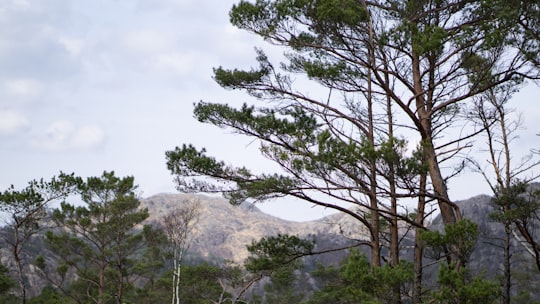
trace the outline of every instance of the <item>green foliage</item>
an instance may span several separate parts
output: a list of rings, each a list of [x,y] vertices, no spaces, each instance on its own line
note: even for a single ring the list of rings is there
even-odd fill
[[[11,288],[14,287],[15,283],[11,277],[9,275],[9,269],[4,266],[5,265],[0,264],[0,296],[6,295]]]
[[[275,271],[270,278],[270,282],[264,286],[264,293],[265,303],[287,304],[290,303],[300,303],[304,297],[304,296],[297,287],[297,280],[298,280],[296,272],[290,267],[282,267]],[[254,304],[259,302],[254,301]]]
[[[162,270],[168,257],[169,253],[166,247],[169,245],[167,238],[163,231],[163,230],[155,228],[149,225],[145,225],[142,232],[144,241],[145,248],[142,252],[142,255],[136,259],[136,263],[134,265],[134,272],[143,277],[145,277],[149,280],[154,280]]]
[[[7,190],[0,193],[0,211],[9,213],[15,221],[24,219],[27,215],[35,213],[51,201],[64,198],[74,191],[76,186],[80,183],[80,179],[71,174],[66,174],[61,172],[58,177],[53,177],[49,182],[43,179],[30,181],[27,187],[21,190],[16,190],[12,184]]]
[[[307,255],[311,254],[314,246],[314,241],[310,241],[301,239],[296,236],[278,234],[277,236],[264,237],[257,242],[253,241],[252,244],[247,246],[250,255],[247,259],[244,265],[246,269],[251,272],[259,272],[271,274],[271,273],[284,267],[288,267],[294,264],[293,269],[299,266],[300,261],[299,259]]]
[[[350,0],[327,0],[325,1],[316,1],[314,5],[314,16],[322,26],[331,26],[337,24],[344,26],[344,25],[352,27],[358,26],[358,25],[367,21],[369,17],[365,8],[358,1]]]
[[[361,77],[362,75],[357,71],[351,69],[344,60],[335,62],[329,61],[324,61],[319,59],[307,58],[300,56],[291,55],[289,55],[291,63],[285,68],[293,72],[304,72],[309,78],[318,80],[325,83],[336,83],[344,80],[345,77]]]
[[[443,265],[440,266],[438,278],[439,290],[434,292],[432,296],[438,303],[445,304],[495,304],[501,293],[500,284],[496,281],[485,280],[479,277],[472,277],[467,268],[456,269],[453,265]]]
[[[21,301],[18,297],[12,294],[6,294],[4,295],[0,294],[0,303],[3,304],[8,304],[17,303]]]
[[[540,211],[540,191],[531,191],[527,183],[520,181],[516,181],[507,188],[497,188],[492,202],[500,208],[490,215],[492,219],[502,222],[514,222],[527,226],[532,223],[533,220],[537,218]]]
[[[296,187],[296,181],[292,178],[278,174],[254,176],[245,168],[234,168],[205,155],[206,150],[202,149],[199,151],[194,147],[190,145],[185,145],[181,148],[177,147],[174,151],[169,151],[166,153],[168,161],[167,164],[170,171],[182,177],[177,179],[178,189],[184,192],[224,192],[232,204],[240,204],[247,198],[265,199],[286,194]],[[218,182],[197,179],[202,175],[211,176]]]
[[[168,169],[177,176],[178,189],[183,192],[224,192],[233,204],[242,203],[246,198],[265,199],[296,193],[305,186],[305,181],[296,176],[320,176],[324,179],[341,178],[353,188],[366,173],[365,165],[374,161],[381,164],[381,170],[393,164],[399,177],[409,181],[421,172],[425,172],[426,166],[420,161],[421,150],[416,151],[411,157],[405,157],[406,143],[404,139],[392,139],[378,144],[377,148],[373,147],[363,135],[358,142],[337,137],[330,129],[322,128],[313,115],[298,107],[289,107],[278,110],[258,109],[245,105],[240,109],[234,109],[227,105],[211,104],[201,102],[196,105],[194,113],[199,120],[222,127],[231,127],[241,133],[257,137],[268,143],[261,146],[261,150],[264,155],[280,164],[290,172],[292,176],[273,174],[254,175],[245,167],[233,167],[206,155],[206,149],[199,150],[191,145],[184,145],[166,153]],[[201,178],[203,175],[214,179]]]
[[[196,265],[185,265],[181,268],[180,297],[183,304],[232,303],[232,295],[227,291],[235,288],[240,274],[240,269],[236,267],[223,265],[219,266],[206,263],[201,263]],[[172,275],[172,270],[163,273],[157,281],[149,282],[142,288],[137,291],[137,297],[133,299],[133,303],[163,303],[170,302],[171,295]],[[227,287],[227,290],[222,289]]]
[[[481,88],[485,88],[491,86],[493,82],[497,80],[493,78],[492,71],[492,64],[489,58],[484,57],[480,54],[472,52],[462,54],[462,68],[466,70],[469,74],[470,81],[473,86]]]
[[[443,233],[436,231],[423,231],[421,235],[421,240],[425,243],[427,255],[434,259],[440,259],[452,255],[457,257],[460,266],[465,266],[469,259],[475,247],[478,234],[478,225],[468,219],[464,219],[456,223],[445,226],[445,232]]]
[[[234,126],[240,131],[249,132],[263,138],[272,138],[297,139],[313,140],[312,134],[320,126],[313,115],[298,107],[293,107],[276,110],[266,109],[256,109],[252,106],[243,105],[240,109],[234,109],[227,105],[215,104],[201,102],[195,105],[194,113],[197,119],[202,122],[211,123],[220,127]]]
[[[118,178],[111,172],[104,172],[101,177],[89,177],[85,182],[78,185],[84,205],[76,206],[63,202],[60,209],[54,210],[52,219],[63,229],[56,231],[47,231],[46,236],[47,243],[60,259],[57,270],[58,274],[63,278],[74,272],[78,280],[71,288],[71,296],[81,299],[91,297],[100,299],[105,302],[110,301],[116,297],[123,298],[132,287],[128,278],[135,274],[137,258],[142,254],[141,248],[145,241],[144,237],[148,230],[138,231],[137,226],[148,217],[148,211],[139,209],[140,203],[136,196],[133,177]]]
[[[428,55],[435,54],[436,57],[443,53],[445,44],[448,40],[448,32],[443,28],[439,26],[435,25],[426,25],[421,32],[414,36],[416,42],[414,45],[416,52],[421,55]]]
[[[247,92],[257,97],[262,97],[265,95],[260,90],[270,78],[270,74],[276,77],[275,71],[263,51],[259,49],[255,49],[257,56],[256,58],[259,64],[259,68],[246,71],[235,69],[231,70],[225,69],[221,67],[214,69],[214,80],[220,85],[225,88],[232,89],[243,88],[247,90]]]
[[[265,301],[255,298],[253,303],[299,303],[304,297],[303,293],[299,292],[297,275],[296,270],[304,266],[301,259],[305,256],[313,254],[314,241],[301,239],[296,236],[278,234],[277,236],[263,237],[262,239],[247,246],[250,255],[244,264],[245,269],[254,274],[257,278],[269,277],[271,281],[264,286],[265,293],[264,296]]]
[[[499,282],[495,281],[485,280],[478,276],[472,276],[469,270],[466,266],[474,249],[476,243],[478,232],[478,228],[476,224],[466,218],[456,223],[450,225],[446,225],[444,233],[437,231],[425,231],[421,234],[421,238],[426,247],[425,254],[437,260],[450,254],[457,257],[457,261],[452,261],[449,263],[441,263],[439,267],[438,281],[439,289],[432,292],[433,299],[440,303],[483,303],[490,304],[495,302],[501,294],[501,288]]]
[[[206,149],[198,150],[191,145],[185,145],[185,143],[181,149],[177,147],[175,151],[168,151],[166,155],[168,159],[167,165],[173,174],[184,175],[190,176],[189,175],[191,171],[198,172],[204,172],[209,175],[218,177],[223,176],[227,173],[224,162],[218,162],[213,158],[205,156]]]
[[[332,266],[325,268],[320,265],[313,275],[322,280],[324,284],[321,290],[315,292],[311,298],[306,303],[312,304],[321,303],[390,303],[395,297],[394,292],[397,288],[405,295],[413,277],[413,268],[411,263],[402,261],[399,265],[392,267],[388,264],[381,267],[372,267],[366,256],[357,250],[352,250],[348,256],[343,260],[339,268],[332,267]]]
[[[226,299],[232,296],[223,289],[219,282],[221,280],[226,281],[228,274],[227,269],[223,269],[213,265],[204,263],[194,266],[187,266],[182,269],[181,293],[180,298],[183,303],[195,303],[199,304],[208,303],[209,300],[216,300],[221,298]],[[230,303],[230,301],[226,301],[225,303]]]
[[[363,197],[375,197],[375,192],[417,198],[425,189],[418,189],[418,177],[429,173],[428,197],[436,198],[446,224],[456,219],[454,207],[450,207],[446,183],[436,156],[454,157],[441,151],[461,151],[463,139],[473,138],[464,132],[462,137],[448,137],[448,129],[462,124],[457,122],[463,103],[487,93],[519,86],[524,77],[536,78],[538,71],[530,70],[528,61],[534,61],[538,38],[529,44],[523,40],[526,35],[533,38],[538,28],[538,5],[532,1],[512,2],[497,0],[463,1],[435,1],[275,0],[239,1],[230,12],[230,23],[290,50],[278,71],[262,50],[256,50],[258,66],[247,70],[217,68],[214,72],[216,82],[227,89],[241,89],[265,103],[265,108],[245,105],[238,109],[225,105],[202,102],[195,106],[195,115],[199,121],[224,128],[259,141],[261,154],[279,165],[285,173],[255,174],[247,168],[230,166],[187,144],[167,153],[168,168],[175,175],[181,191],[200,192],[224,192],[235,204],[249,198],[260,200],[288,195],[345,212],[342,202],[364,205]],[[348,301],[380,301],[389,296],[385,292],[406,289],[409,270],[404,262],[404,270],[384,268],[374,270],[360,258],[352,256],[349,267],[340,268],[341,283],[354,278],[363,282],[361,287],[348,282],[332,296]],[[447,266],[458,279],[452,279],[443,271],[440,283],[446,286],[463,282],[477,283],[462,274],[475,244],[478,231],[474,223],[464,220],[446,227],[444,232],[426,232],[421,236],[429,254],[435,258],[447,258]],[[258,253],[245,265],[255,271],[272,271],[295,255],[274,245],[272,240],[263,240],[258,249],[253,243],[251,250]],[[406,156],[406,141],[392,136],[389,125],[412,129],[422,137],[422,143],[411,157]],[[293,82],[296,72],[327,90],[322,97],[314,97]],[[391,287],[379,291],[373,284],[387,281]],[[363,215],[348,213],[369,226]],[[387,197],[378,197],[372,201],[383,205]],[[470,291],[464,298],[476,298],[475,291]],[[369,227],[375,236],[379,227]]]
[[[73,303],[71,299],[66,297],[50,286],[47,286],[42,289],[41,293],[37,296],[28,300],[27,303],[30,304],[68,304]]]
[[[41,229],[40,224],[47,214],[46,209],[48,204],[54,201],[61,201],[71,194],[80,183],[80,179],[72,175],[61,173],[58,177],[53,177],[49,182],[43,179],[30,181],[27,187],[21,190],[16,190],[13,185],[3,192],[0,193],[0,212],[7,213],[7,228],[1,231],[2,236],[10,248],[17,272],[17,281],[19,288],[19,293],[23,303],[26,299],[27,282],[26,277],[27,263],[23,258],[27,250],[26,246],[29,240]]]
[[[317,1],[299,0],[286,0],[270,1],[258,0],[253,3],[246,1],[242,1],[238,4],[234,5],[230,13],[231,23],[241,28],[254,31],[262,36],[269,36],[277,31],[283,23],[288,21],[302,18],[303,13],[310,18],[313,23],[317,24],[317,28],[322,31],[331,28],[335,28],[336,24],[345,27],[353,27],[366,21],[368,17],[366,10],[359,2],[351,0],[321,0]]]

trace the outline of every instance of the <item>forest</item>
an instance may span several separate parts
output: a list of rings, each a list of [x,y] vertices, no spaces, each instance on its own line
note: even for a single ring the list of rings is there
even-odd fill
[[[238,105],[200,101],[193,106],[195,119],[257,142],[261,155],[275,164],[279,170],[269,172],[228,164],[212,156],[204,149],[185,142],[165,153],[166,163],[181,193],[221,193],[231,204],[293,198],[346,214],[366,228],[370,237],[344,249],[348,255],[337,265],[318,265],[307,278],[300,270],[304,257],[320,254],[315,248],[315,241],[291,235],[272,235],[246,245],[250,254],[243,265],[183,264],[191,240],[190,233],[196,227],[197,205],[186,204],[164,218],[161,226],[141,226],[149,213],[139,208],[133,177],[118,178],[112,172],[86,179],[62,173],[50,180],[31,181],[26,189],[6,189],[0,199],[0,208],[11,217],[5,229],[16,270],[3,269],[0,292],[24,303],[151,303],[171,301],[177,303],[530,303],[540,300],[532,285],[519,284],[524,269],[516,269],[518,252],[525,252],[530,268],[528,274],[540,272],[540,241],[538,234],[540,194],[535,186],[540,150],[532,145],[524,155],[516,155],[521,120],[510,102],[520,102],[514,98],[524,87],[537,85],[540,74],[540,5],[537,1],[469,0],[254,0],[236,3],[229,13],[231,24],[285,50],[282,62],[273,62],[261,47],[255,50],[256,66],[247,70],[216,66],[213,79],[225,89],[244,91],[252,101]],[[490,277],[470,271],[469,264],[480,233],[479,224],[466,218],[449,193],[447,184],[467,170],[480,174],[491,189],[493,211],[483,216],[505,231],[495,242],[502,260],[498,275]],[[50,219],[42,237],[45,246],[55,253],[55,262],[39,256],[33,261],[25,260],[26,244],[43,229],[43,219]],[[39,268],[52,284],[33,299],[27,298],[25,272],[28,267]],[[442,229],[430,229],[428,219],[434,204],[442,220]],[[404,256],[403,231],[413,234],[412,256]],[[426,281],[424,270],[427,263],[438,263],[437,279]],[[314,279],[316,288],[304,293],[299,285]],[[258,282],[265,283],[264,292],[257,294],[247,292]],[[61,203],[58,209],[46,208],[53,201]],[[69,203],[76,196],[82,205]]]

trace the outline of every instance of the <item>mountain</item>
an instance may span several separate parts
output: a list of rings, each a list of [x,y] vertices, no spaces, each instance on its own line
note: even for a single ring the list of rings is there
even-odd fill
[[[250,203],[239,206],[231,206],[225,198],[198,195],[178,194],[158,194],[142,200],[141,207],[148,208],[150,215],[149,222],[159,222],[163,216],[185,202],[200,201],[200,215],[196,228],[194,241],[190,248],[190,253],[212,260],[216,259],[229,260],[240,264],[249,256],[245,246],[266,236],[271,236],[279,234],[289,234],[311,239],[316,238],[321,240],[317,242],[320,250],[332,246],[341,246],[350,242],[349,238],[344,237],[341,232],[346,231],[349,235],[359,239],[368,239],[368,231],[349,216],[342,214],[332,215],[319,220],[304,222],[295,222],[283,220],[264,213]],[[330,239],[332,244],[328,244]]]
[[[214,262],[228,260],[240,265],[248,256],[247,245],[266,236],[272,236],[279,233],[294,235],[304,238],[316,240],[315,251],[344,247],[354,243],[354,240],[366,240],[370,238],[367,229],[349,215],[338,213],[315,221],[301,222],[286,221],[261,212],[255,205],[245,204],[238,206],[231,206],[227,200],[219,197],[185,194],[157,194],[141,200],[141,208],[148,208],[150,216],[146,223],[159,223],[165,215],[184,203],[195,201],[200,202],[200,214],[195,233],[195,237],[189,251],[190,257],[198,260],[203,259]],[[502,272],[502,257],[501,240],[504,235],[504,230],[502,225],[489,219],[488,214],[494,210],[488,195],[480,195],[455,203],[461,208],[463,216],[479,224],[480,235],[469,265],[473,273],[484,274],[488,277],[494,278]],[[532,262],[522,241],[513,236],[513,266],[517,271],[515,284],[521,284],[519,280],[540,281],[540,277],[533,271],[529,271]],[[54,255],[46,248],[42,237],[37,236],[28,244],[26,261],[33,261],[37,254],[46,255],[48,264],[53,264],[55,260]],[[316,262],[335,265],[347,254],[345,250],[306,258],[306,272],[314,269]],[[46,282],[39,277],[37,268],[29,265],[28,269],[31,294],[37,294]],[[10,268],[15,269],[8,246],[0,239],[0,262]],[[402,255],[406,258],[412,256],[412,232],[408,231],[403,237]],[[426,261],[425,275],[428,282],[436,282],[437,265]],[[437,216],[428,227],[433,230],[444,230],[441,218]]]
[[[459,207],[464,218],[469,219],[478,225],[479,235],[469,261],[468,266],[472,273],[476,275],[482,275],[488,278],[495,279],[499,277],[503,274],[503,249],[505,232],[502,224],[491,219],[488,215],[496,211],[491,196],[485,195],[479,195],[468,199],[455,202]],[[538,288],[540,280],[540,275],[534,267],[535,263],[529,251],[529,247],[518,232],[511,234],[511,262],[514,291],[523,286],[531,300],[532,299],[540,300],[540,288]],[[437,265],[434,264],[426,269],[425,273],[427,281],[436,281]],[[428,227],[432,230],[443,231],[444,227],[441,216],[437,216]],[[533,189],[540,189],[540,184],[532,184]]]

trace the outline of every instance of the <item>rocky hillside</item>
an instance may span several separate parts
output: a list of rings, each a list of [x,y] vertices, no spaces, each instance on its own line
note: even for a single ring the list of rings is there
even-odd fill
[[[341,214],[332,215],[319,220],[306,222],[295,222],[287,221],[271,216],[260,211],[253,205],[232,206],[224,198],[179,194],[159,194],[143,200],[141,205],[148,208],[151,215],[149,221],[159,221],[166,214],[182,204],[191,201],[200,201],[200,214],[195,238],[191,248],[191,253],[210,259],[221,259],[230,260],[241,264],[249,254],[245,246],[264,237],[285,233],[302,237],[321,239],[317,242],[321,248],[348,243],[350,241],[342,235],[341,231],[346,231],[349,236],[359,239],[364,239],[368,237],[367,231],[349,216]],[[333,244],[327,243],[331,240]]]
[[[287,221],[265,214],[252,205],[232,206],[223,198],[196,195],[178,194],[158,194],[142,200],[141,207],[148,208],[150,215],[149,222],[159,223],[165,215],[186,202],[195,201],[200,202],[200,217],[195,231],[196,235],[188,254],[197,259],[203,258],[215,262],[227,260],[240,264],[248,257],[247,245],[264,237],[279,234],[277,233],[296,235],[303,238],[316,239],[317,243],[315,250],[322,250],[343,247],[352,243],[352,239],[363,240],[369,239],[367,230],[351,217],[344,214],[337,214],[313,221],[299,223]],[[489,220],[487,216],[493,209],[490,196],[481,195],[457,203],[461,208],[463,215],[479,224],[480,236],[470,264],[471,268],[478,273],[482,273],[491,278],[499,274],[502,267],[502,250],[500,246],[504,228],[498,223]],[[519,239],[514,238],[513,245],[514,269],[520,269],[518,276],[524,280],[539,282],[540,277],[530,270],[531,260]],[[307,271],[313,269],[316,261],[325,264],[337,264],[347,252],[341,251],[312,257],[307,260]],[[28,246],[32,254],[26,257],[26,261],[33,261],[36,254],[48,256],[47,262],[54,263],[54,258],[40,238],[36,237]],[[29,266],[28,271],[35,274],[28,277],[34,295],[45,283],[39,276],[35,267]],[[0,241],[0,263],[14,269],[14,264],[7,246]],[[411,235],[405,235],[402,251],[403,257],[412,256]],[[428,281],[434,282],[438,267],[434,264],[426,267],[425,274]],[[443,229],[441,218],[434,218],[430,229]]]
[[[494,211],[494,206],[492,203],[492,197],[487,195],[479,195],[468,199],[456,202],[460,209],[464,218],[467,218],[478,224],[479,235],[468,266],[474,274],[482,274],[486,277],[491,278],[496,278],[502,274],[503,266],[503,249],[504,227],[502,224],[490,219],[488,215]],[[528,246],[518,233],[513,233],[511,239],[511,248],[513,276],[513,284],[519,288],[526,285],[532,299],[540,299],[540,289],[534,286],[539,286],[540,276],[534,268],[534,260],[528,250]],[[435,281],[437,270],[437,265],[433,265],[428,267],[425,273],[428,280]],[[439,215],[432,223],[431,230],[444,230],[442,220]],[[532,187],[540,188],[540,184],[536,184]]]

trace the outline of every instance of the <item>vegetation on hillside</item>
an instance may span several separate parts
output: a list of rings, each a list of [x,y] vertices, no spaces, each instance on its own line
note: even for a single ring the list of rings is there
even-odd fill
[[[256,50],[257,66],[247,70],[219,67],[214,70],[214,78],[223,88],[243,90],[254,99],[252,103],[239,106],[201,101],[195,105],[194,114],[198,120],[246,136],[260,144],[260,152],[281,170],[260,173],[244,166],[229,165],[209,155],[206,150],[186,143],[166,153],[167,165],[182,192],[222,193],[233,204],[277,198],[295,198],[354,217],[370,234],[337,265],[320,265],[308,275],[303,269],[305,257],[320,254],[312,241],[284,234],[266,237],[246,245],[250,255],[244,265],[214,264],[182,265],[196,226],[197,211],[188,204],[167,216],[163,226],[145,224],[149,212],[141,207],[133,177],[116,177],[113,171],[85,179],[62,173],[48,181],[32,181],[21,191],[11,187],[0,193],[0,210],[9,216],[2,235],[15,265],[9,272],[0,267],[0,300],[11,303],[189,303],[507,303],[533,300],[533,287],[517,285],[523,273],[515,267],[519,251],[530,255],[533,274],[540,272],[540,216],[540,194],[530,183],[536,179],[539,151],[534,150],[517,164],[513,140],[520,124],[508,105],[523,86],[540,78],[540,5],[538,1],[476,0],[242,0],[230,10],[230,23],[286,50],[284,62],[274,63],[261,48]],[[505,229],[503,237],[493,240],[502,258],[499,276],[489,278],[470,269],[471,257],[478,245],[479,224],[465,218],[460,206],[450,197],[447,184],[468,167],[482,174],[493,191],[493,212],[482,216]],[[49,283],[38,295],[30,296],[28,272],[38,269]],[[30,241],[40,237],[55,255],[30,260]],[[435,204],[442,220],[441,229],[429,229],[427,204]],[[470,157],[472,146],[486,152],[487,163]],[[434,263],[438,268],[436,279],[427,280],[427,267]],[[48,212],[47,208],[52,201],[60,202],[60,207]],[[413,235],[413,242],[405,244],[403,235]],[[404,202],[413,202],[414,208],[403,208]],[[262,292],[255,292],[257,284],[264,286]]]

